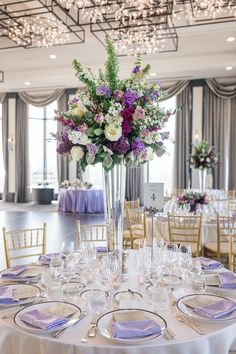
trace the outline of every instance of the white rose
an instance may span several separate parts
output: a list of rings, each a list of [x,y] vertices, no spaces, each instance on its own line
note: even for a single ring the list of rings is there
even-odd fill
[[[148,161],[153,160],[154,155],[153,154],[153,149],[151,147],[147,147],[146,150],[146,156],[145,160]]]
[[[84,152],[82,148],[78,146],[73,146],[71,150],[70,151],[71,156],[72,160],[76,161],[80,161],[83,157],[84,156]]]
[[[68,138],[73,144],[77,144],[86,145],[90,143],[90,139],[88,138],[87,134],[83,133],[79,131],[70,131],[72,130],[68,131]]]
[[[105,127],[105,136],[108,140],[113,141],[118,141],[122,134],[122,129],[120,125],[110,124]]]

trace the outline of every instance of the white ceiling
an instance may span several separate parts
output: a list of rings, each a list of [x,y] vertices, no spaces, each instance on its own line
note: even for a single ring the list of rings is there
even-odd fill
[[[60,46],[49,48],[27,49],[22,48],[3,50],[0,51],[0,70],[4,70],[5,78],[4,83],[0,83],[0,92],[13,92],[21,90],[28,90],[50,87],[54,88],[71,87],[77,87],[79,84],[71,64],[73,59],[77,58],[84,64],[90,67],[96,72],[102,67],[106,57],[105,49],[92,35],[88,33],[84,44]],[[236,40],[230,43],[226,41],[227,37],[232,36],[236,37],[236,20],[235,22],[208,25],[197,27],[178,29],[179,43],[179,48],[177,52],[156,54],[143,57],[143,62],[151,64],[152,71],[157,74],[156,78],[160,79],[173,78],[198,78],[236,76]],[[133,57],[120,57],[120,77],[127,77],[132,69]],[[49,54],[57,54],[57,60],[49,59]],[[224,70],[226,66],[232,66],[234,70],[228,71]],[[24,81],[30,81],[31,85],[26,87]]]

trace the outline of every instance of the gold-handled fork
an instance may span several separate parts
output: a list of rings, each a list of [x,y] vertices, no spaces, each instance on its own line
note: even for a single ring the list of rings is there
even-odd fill
[[[88,331],[87,332],[85,336],[81,340],[82,343],[87,343],[88,339],[90,338],[94,338],[96,335],[97,331],[96,324],[96,320],[94,316],[93,317],[89,325]]]

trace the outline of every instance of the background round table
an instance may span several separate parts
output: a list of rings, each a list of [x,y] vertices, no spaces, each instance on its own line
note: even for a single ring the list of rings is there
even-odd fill
[[[58,210],[63,212],[78,213],[104,213],[104,203],[103,190],[97,189],[65,189],[61,188],[58,199]]]

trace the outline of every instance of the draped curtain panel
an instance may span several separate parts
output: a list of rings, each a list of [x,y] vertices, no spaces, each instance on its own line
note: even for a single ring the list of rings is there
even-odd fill
[[[230,128],[230,133],[229,152],[229,163],[228,184],[228,189],[236,189],[236,98],[232,98],[230,104],[231,102],[231,107]]]
[[[3,159],[5,174],[4,184],[3,197],[3,201],[7,201],[8,191],[9,193],[8,184],[8,173],[7,175],[8,167],[8,103],[7,96],[6,96],[3,102],[2,107],[2,143],[3,155]]]
[[[6,93],[0,93],[0,103],[4,103],[3,102],[6,96]]]
[[[189,184],[189,162],[188,164],[190,141],[191,141],[190,137],[191,119],[191,94],[190,85],[187,85],[183,91],[177,95],[177,107],[182,107],[182,109],[176,112],[176,126],[174,154],[173,185],[174,189],[183,189],[188,188]]]
[[[58,181],[59,185],[60,185],[62,181],[70,179],[69,178],[69,161],[68,157],[60,156],[62,155],[57,154],[57,163]],[[68,107],[67,106],[67,95],[65,91],[62,96],[58,99],[58,111],[61,112],[66,111]],[[63,130],[63,129],[62,125],[58,123],[57,128],[59,135]]]
[[[227,186],[226,175],[227,177],[227,162],[229,142],[229,135],[230,113],[230,99],[224,99],[218,96],[206,85],[204,92],[204,103],[203,126],[203,139],[209,142],[210,144],[215,146],[218,153],[220,153],[220,165],[212,169],[213,179],[213,188],[217,189],[226,188]]]
[[[28,106],[24,101],[22,101],[20,97],[17,97],[16,104],[16,134],[15,138],[16,166],[16,175],[15,182],[16,180],[15,193],[15,203],[25,202],[29,201],[29,161],[28,140],[29,140]]]
[[[174,82],[174,81],[169,82],[165,82],[165,81],[161,83],[161,87],[162,87],[166,94],[165,97],[162,98],[161,101],[168,99],[174,96],[178,95],[183,91],[184,91],[189,84],[191,82],[188,80],[185,80],[181,81]]]
[[[143,204],[144,198],[144,169],[143,165],[140,166],[132,168],[127,168],[126,173],[126,187],[125,196],[126,200],[135,200],[140,197],[140,201],[142,205]]]
[[[63,89],[56,89],[58,90],[51,91],[45,90],[42,92],[36,91],[28,93],[26,92],[19,92],[18,94],[19,96],[25,103],[40,107],[44,107],[44,106],[48,105],[54,101],[59,99],[65,92],[65,90]]]

